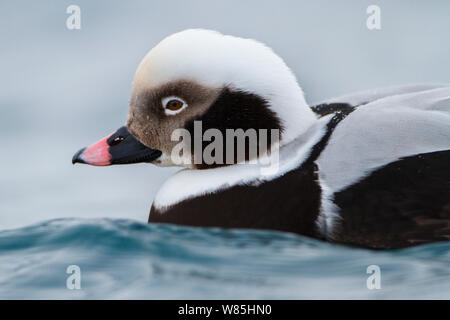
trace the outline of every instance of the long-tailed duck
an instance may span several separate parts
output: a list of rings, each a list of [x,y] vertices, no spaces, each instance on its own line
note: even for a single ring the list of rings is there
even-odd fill
[[[224,164],[195,161],[194,151],[184,156],[184,168],[168,179],[155,196],[148,223],[168,223],[207,227],[272,229],[290,232],[338,243],[375,248],[397,248],[450,239],[450,85],[413,85],[362,92],[326,101],[312,107],[308,105],[294,75],[279,56],[266,46],[254,40],[230,36],[207,30],[187,30],[167,37],[149,52],[139,65],[133,82],[127,124],[116,132],[75,154],[72,161],[102,166],[107,165],[146,162],[164,166],[175,165],[172,153],[179,140],[173,139],[175,129],[195,135],[195,124],[201,120],[200,135],[212,129],[225,135],[227,129],[279,129],[280,139],[269,140],[270,147],[278,147],[278,169],[265,174],[261,164],[246,153],[244,161],[233,158],[235,162]],[[203,152],[208,144],[203,141],[200,147]]]

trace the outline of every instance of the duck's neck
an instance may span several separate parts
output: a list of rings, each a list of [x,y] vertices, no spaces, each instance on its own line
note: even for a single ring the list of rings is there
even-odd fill
[[[209,169],[200,170],[190,169],[184,169],[176,173],[165,182],[158,192],[154,200],[153,207],[163,212],[168,208],[182,201],[208,194],[216,193],[222,190],[239,185],[257,185],[266,181],[274,180],[289,171],[300,166],[306,160],[315,144],[323,137],[326,132],[326,126],[330,119],[330,115],[317,120],[314,116],[314,123],[302,134],[288,143],[282,144],[278,151],[271,154],[270,158],[264,160],[259,158],[255,163],[245,163]]]
[[[302,89],[298,86],[297,82],[292,81],[283,88],[279,87],[272,89],[276,92],[282,92],[282,94],[278,94],[268,97],[263,97],[268,100],[271,106],[276,106],[274,109],[281,120],[283,128],[283,137],[281,145],[290,143],[303,135],[315,125],[318,119],[318,115],[309,107],[304,97]]]

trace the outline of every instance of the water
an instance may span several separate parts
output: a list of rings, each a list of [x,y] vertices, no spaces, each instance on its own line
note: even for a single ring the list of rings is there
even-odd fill
[[[374,251],[351,248],[328,244],[291,234],[278,232],[181,227],[169,225],[147,225],[136,221],[113,219],[60,219],[45,222],[28,227],[0,232],[0,299],[24,298],[41,299],[51,298],[62,299],[130,299],[305,299],[328,298],[389,299],[450,298],[450,243],[438,243],[404,250],[386,251]],[[369,290],[366,286],[366,267],[373,264],[379,265],[382,274],[380,290]],[[66,288],[67,270],[68,265],[78,265],[81,270],[81,290],[70,290]]]

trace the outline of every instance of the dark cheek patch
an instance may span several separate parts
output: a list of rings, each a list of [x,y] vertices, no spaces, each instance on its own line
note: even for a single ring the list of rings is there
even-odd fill
[[[202,134],[207,130],[212,128],[220,131],[225,140],[226,134],[226,129],[242,129],[245,131],[249,129],[255,129],[257,133],[257,137],[259,142],[259,129],[268,129],[268,146],[271,146],[270,135],[270,129],[279,129],[281,135],[283,128],[280,120],[270,108],[267,101],[257,95],[242,91],[235,91],[225,87],[217,99],[203,115],[195,118],[186,123],[185,128],[190,132],[192,139],[191,151],[194,151],[194,121],[202,121]],[[249,161],[249,147],[247,139],[245,147],[246,150],[245,159]],[[208,165],[203,163],[196,166],[199,168],[209,168],[219,165]],[[203,151],[210,142],[205,141],[203,144]],[[236,154],[237,144],[235,143],[235,150],[234,155],[237,162]],[[224,159],[227,159],[226,150],[223,150]]]

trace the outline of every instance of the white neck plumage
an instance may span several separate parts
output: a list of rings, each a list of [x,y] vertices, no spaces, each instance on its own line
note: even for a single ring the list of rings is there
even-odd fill
[[[301,165],[308,157],[314,145],[319,142],[326,132],[326,126],[332,115],[318,119],[314,119],[314,123],[299,136],[288,143],[283,144],[279,149],[277,154],[270,157],[277,156],[278,160],[270,159],[263,162],[258,161],[255,163],[244,163],[216,168],[202,170],[190,169],[184,169],[177,172],[166,181],[159,190],[154,200],[153,204],[160,212],[164,212],[165,208],[169,207],[182,201],[207,194],[218,192],[236,185],[255,185],[278,178],[285,173]]]

